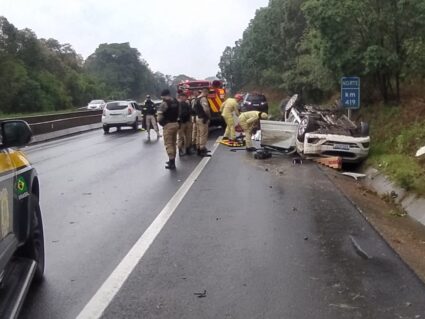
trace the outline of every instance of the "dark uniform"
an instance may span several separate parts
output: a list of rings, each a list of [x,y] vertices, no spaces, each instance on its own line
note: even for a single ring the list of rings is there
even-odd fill
[[[169,160],[166,164],[166,169],[175,169],[176,146],[177,142],[177,135],[179,127],[178,121],[179,111],[179,103],[176,99],[171,97],[169,90],[164,90],[161,95],[163,101],[160,106],[158,112],[158,121],[161,126],[163,126],[164,143]]]
[[[186,100],[186,96],[180,96],[181,98],[180,102],[179,117],[179,126],[178,141],[179,155],[182,156],[186,154],[190,155],[191,151],[190,149],[192,141],[192,109],[190,105]]]
[[[150,98],[151,97],[148,97],[145,102],[145,106],[144,106],[143,110],[145,121],[146,128],[148,136],[149,139],[150,137],[150,129],[152,128],[154,129],[156,133],[158,138],[162,136],[159,133],[159,129],[156,120],[156,116],[157,112],[156,107]]]

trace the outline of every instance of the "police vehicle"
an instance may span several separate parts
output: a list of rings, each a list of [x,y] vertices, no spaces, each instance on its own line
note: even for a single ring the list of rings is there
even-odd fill
[[[18,314],[29,287],[32,281],[42,281],[44,269],[44,241],[42,219],[39,203],[39,183],[36,171],[31,165],[25,156],[17,147],[25,146],[31,141],[32,133],[26,121],[15,120],[0,122],[0,318],[16,318]]]

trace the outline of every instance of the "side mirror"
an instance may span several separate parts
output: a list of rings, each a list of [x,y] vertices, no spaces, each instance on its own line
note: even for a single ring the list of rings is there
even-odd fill
[[[12,120],[1,122],[2,147],[18,147],[27,145],[30,142],[33,135],[28,123],[22,120]]]

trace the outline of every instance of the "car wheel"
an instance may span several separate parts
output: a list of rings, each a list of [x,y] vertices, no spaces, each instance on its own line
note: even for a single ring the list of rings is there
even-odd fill
[[[365,137],[369,136],[369,127],[368,123],[364,122],[360,122],[360,133],[361,137]]]
[[[44,236],[42,220],[41,211],[39,203],[38,197],[33,194],[31,194],[29,198],[30,214],[30,231],[29,236],[24,246],[20,247],[17,253],[17,255],[22,257],[31,259],[37,262],[36,271],[34,277],[35,282],[41,282],[43,278],[45,262],[44,245]]]
[[[109,132],[109,126],[105,125],[104,124],[103,129],[105,134],[108,134]]]
[[[132,126],[133,130],[137,131],[138,127],[138,120],[137,117],[133,125]]]
[[[298,141],[303,142],[304,142],[305,136],[305,134],[309,132],[314,131],[315,127],[315,123],[314,122],[310,117],[307,116],[303,118],[299,124],[298,128],[297,137]]]

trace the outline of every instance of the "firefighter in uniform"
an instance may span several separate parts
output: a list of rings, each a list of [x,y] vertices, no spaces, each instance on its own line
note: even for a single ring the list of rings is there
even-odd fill
[[[230,98],[226,99],[222,105],[221,110],[221,114],[226,124],[226,129],[223,138],[225,140],[229,140],[229,144],[230,143],[234,142],[236,138],[235,125],[233,115],[239,116],[239,103],[242,99],[242,95],[236,94],[234,98]]]
[[[165,169],[176,169],[175,163],[176,151],[177,136],[179,127],[178,121],[179,111],[179,102],[175,98],[171,97],[170,92],[167,88],[161,92],[161,97],[163,101],[160,106],[158,112],[158,121],[161,126],[163,126],[163,131],[164,143],[169,160],[166,164]]]
[[[188,155],[192,154],[191,150],[192,136],[192,109],[190,105],[187,101],[187,96],[184,92],[180,92],[178,96],[179,104],[179,122],[178,143],[179,155],[181,156]]]
[[[154,129],[157,135],[157,139],[161,137],[159,130],[156,120],[156,115],[157,111],[155,106],[151,99],[150,95],[147,95],[146,98],[144,105],[143,112],[145,120],[144,120],[148,136],[148,139],[150,139],[150,131],[151,127]]]
[[[208,139],[209,127],[209,123],[211,116],[210,105],[209,107],[208,96],[209,91],[207,88],[202,90],[202,92],[196,99],[195,103],[194,110],[196,114],[196,128],[197,132],[196,138],[197,154],[200,156],[208,156],[208,152],[206,146]]]
[[[258,111],[247,111],[249,112],[244,112],[239,115],[239,123],[244,132],[245,136],[246,146],[246,151],[251,152],[255,151],[256,149],[252,144],[252,131],[255,126],[259,124],[259,120],[262,119],[267,119],[268,117],[267,113]]]

